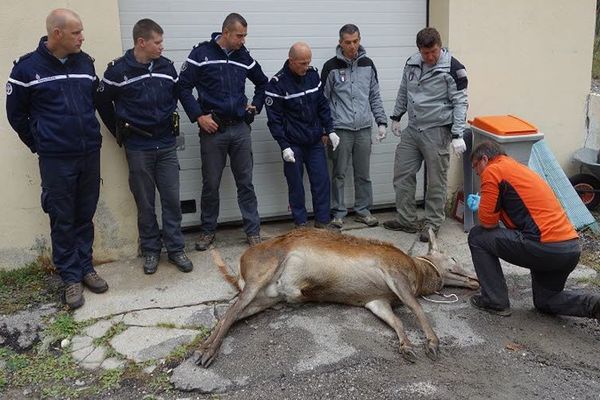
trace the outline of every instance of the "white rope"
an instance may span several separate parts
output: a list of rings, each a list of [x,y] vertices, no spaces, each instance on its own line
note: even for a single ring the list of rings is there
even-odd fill
[[[457,295],[456,294],[452,294],[446,295],[442,293],[436,291],[434,293],[447,299],[449,298],[453,298],[453,300],[437,300],[431,299],[425,296],[420,296],[425,300],[434,303],[447,304],[451,304],[456,302],[459,300]]]

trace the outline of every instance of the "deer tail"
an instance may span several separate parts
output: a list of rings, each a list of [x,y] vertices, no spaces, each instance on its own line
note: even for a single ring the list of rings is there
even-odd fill
[[[226,263],[222,258],[219,251],[215,249],[211,249],[211,254],[214,262],[223,276],[225,280],[239,292],[243,289],[240,288],[238,276],[231,273],[230,269]]]

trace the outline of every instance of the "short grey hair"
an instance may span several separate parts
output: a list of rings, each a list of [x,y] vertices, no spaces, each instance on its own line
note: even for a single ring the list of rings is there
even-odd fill
[[[353,24],[346,24],[340,28],[339,33],[339,39],[342,40],[344,34],[349,34],[351,35],[357,32],[360,39],[360,32],[359,27]]]

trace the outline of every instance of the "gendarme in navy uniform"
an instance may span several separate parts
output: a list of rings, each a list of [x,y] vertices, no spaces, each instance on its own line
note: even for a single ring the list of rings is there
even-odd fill
[[[95,116],[94,95],[98,83],[92,58],[81,50],[83,39],[83,28],[80,17],[71,10],[58,9],[51,12],[47,18],[48,36],[42,37],[36,50],[22,57],[15,63],[7,84],[6,110],[9,122],[20,138],[31,151],[38,154],[42,189],[41,201],[43,209],[50,217],[53,262],[65,285],[65,301],[70,308],[77,308],[84,304],[83,289],[84,284],[92,291],[100,293],[108,289],[107,283],[97,275],[92,265],[92,248],[94,237],[93,218],[99,197],[101,136],[99,124]]]
[[[143,269],[146,274],[153,274],[157,269],[163,244],[168,254],[168,260],[184,272],[190,272],[194,267],[184,252],[185,242],[181,230],[181,220],[179,168],[175,136],[178,132],[178,119],[174,114],[178,98],[178,77],[172,62],[161,55],[163,50],[163,30],[157,23],[149,19],[142,19],[136,23],[133,29],[134,48],[127,51],[124,56],[110,63],[98,88],[98,110],[107,127],[125,147],[129,170],[129,185],[135,199],[138,212],[138,228],[141,251],[145,258]],[[159,228],[155,212],[155,190],[159,192],[162,211],[162,233]]]
[[[264,100],[264,88],[268,80],[258,63],[250,55],[244,45],[247,32],[247,22],[240,14],[232,13],[227,16],[222,25],[222,32],[212,34],[211,40],[200,44],[193,48],[180,71],[181,102],[191,122],[199,124],[202,170],[201,225],[201,235],[196,244],[196,250],[203,251],[214,241],[219,211],[219,188],[224,167],[229,156],[231,169],[236,183],[238,202],[248,243],[252,245],[260,242],[260,221],[257,202],[252,181],[253,162],[250,124],[255,114],[261,111]],[[247,78],[255,85],[254,95],[250,105],[245,94],[245,84]],[[196,100],[192,92],[195,87],[199,96]]]
[[[284,162],[284,172],[288,185],[290,210],[296,226],[304,226],[307,222],[307,214],[303,181],[303,174],[305,165],[309,176],[315,219],[315,227],[320,228],[329,227],[330,217],[330,183],[324,146],[321,139],[328,135],[332,142],[334,151],[339,143],[339,139],[333,129],[333,123],[328,102],[323,94],[320,78],[316,69],[310,66],[312,55],[310,48],[304,43],[295,43],[290,50],[289,57],[283,67],[270,81],[267,87],[265,101],[270,132],[281,148]]]

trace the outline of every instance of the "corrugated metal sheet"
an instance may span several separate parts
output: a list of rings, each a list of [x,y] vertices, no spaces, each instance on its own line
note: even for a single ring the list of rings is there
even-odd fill
[[[532,148],[531,156],[529,160],[529,167],[535,171],[547,181],[554,191],[556,195],[566,211],[569,218],[574,226],[578,230],[588,227],[597,232],[600,231],[598,224],[590,212],[583,203],[564,172],[544,139],[534,144]]]
[[[247,45],[253,57],[258,60],[267,76],[272,76],[281,68],[291,44],[300,40],[308,42],[313,50],[313,65],[320,69],[326,60],[335,55],[339,28],[346,23],[356,23],[361,30],[362,43],[378,69],[382,96],[387,114],[391,114],[406,59],[415,51],[415,35],[426,23],[426,0],[333,1],[329,0],[293,1],[265,0],[261,1],[145,0],[119,0],[123,50],[132,47],[131,31],[134,23],[141,18],[152,18],[164,28],[165,56],[173,60],[178,70],[194,45],[209,38],[212,32],[219,31],[223,20],[228,13],[237,12],[243,15],[249,23]],[[253,123],[254,181],[261,217],[289,215],[287,191],[279,147],[272,138],[266,126],[266,116],[264,112]],[[184,213],[183,226],[198,224],[200,219],[200,203],[201,183],[199,143],[196,126],[182,117],[182,131],[185,137],[185,148],[179,154],[181,169],[181,201],[196,201],[196,213]],[[371,169],[375,205],[394,204],[395,196],[392,183],[394,150],[398,141],[390,132],[385,142],[373,146]],[[226,166],[221,187],[221,211],[219,221],[240,220],[235,184],[230,169]],[[346,188],[347,206],[353,206],[353,185],[350,175]],[[423,179],[419,179],[418,193],[422,196]],[[246,89],[247,94],[254,93],[250,82]],[[307,206],[311,203],[309,190],[307,190]]]

